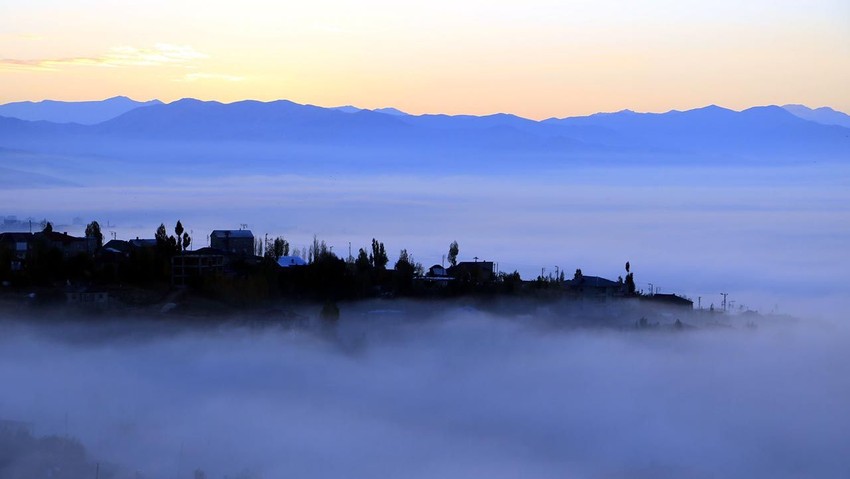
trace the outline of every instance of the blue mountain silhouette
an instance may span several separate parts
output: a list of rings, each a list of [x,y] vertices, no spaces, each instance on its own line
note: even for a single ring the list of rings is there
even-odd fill
[[[249,100],[226,104],[218,102],[183,99],[167,104],[159,103],[136,107],[116,117],[94,125],[80,125],[0,119],[0,146],[16,148],[71,148],[92,153],[120,152],[122,147],[132,144],[176,150],[178,144],[210,145],[221,142],[250,142],[254,145],[274,144],[277,152],[286,145],[296,145],[300,148],[347,148],[354,157],[359,152],[378,149],[393,150],[397,156],[476,153],[468,161],[518,154],[545,155],[548,161],[563,161],[577,157],[672,155],[680,157],[719,158],[850,158],[850,129],[805,120],[778,106],[753,107],[739,112],[713,105],[692,110],[661,113],[638,113],[627,110],[586,116],[536,121],[508,114],[478,115],[414,115],[358,109],[354,107],[325,108],[282,100],[267,102]],[[123,100],[111,99],[101,102],[111,104]]]
[[[75,123],[87,125],[93,125],[116,117],[127,112],[140,107],[161,104],[160,100],[154,100],[146,102],[139,102],[123,96],[118,96],[100,101],[93,101],[71,102],[48,100],[36,102],[17,102],[0,105],[0,116],[4,116],[33,121],[43,120],[58,123]]]

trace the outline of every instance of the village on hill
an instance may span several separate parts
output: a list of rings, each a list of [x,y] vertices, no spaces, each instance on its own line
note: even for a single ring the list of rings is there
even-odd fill
[[[369,248],[363,248],[345,258],[338,257],[325,242],[314,237],[312,244],[303,250],[291,249],[285,237],[258,238],[248,229],[212,231],[208,246],[192,250],[192,239],[179,220],[171,233],[162,223],[152,238],[112,239],[106,242],[97,221],[87,224],[84,236],[78,237],[54,230],[51,223],[45,221],[35,226],[41,231],[14,231],[0,233],[0,281],[5,292],[27,293],[28,300],[36,304],[70,305],[97,310],[110,310],[164,304],[164,310],[180,306],[179,298],[193,297],[205,301],[210,309],[251,308],[281,300],[331,304],[375,298],[416,298],[433,299],[469,296],[499,296],[608,302],[629,299],[685,312],[694,310],[693,300],[673,294],[644,293],[636,290],[633,273],[627,261],[623,275],[615,279],[583,274],[580,268],[569,278],[562,272],[525,281],[517,271],[510,273],[498,271],[495,262],[486,260],[458,261],[459,245],[455,241],[448,246],[447,264],[435,264],[426,269],[404,248],[392,265],[382,242],[374,238]]]

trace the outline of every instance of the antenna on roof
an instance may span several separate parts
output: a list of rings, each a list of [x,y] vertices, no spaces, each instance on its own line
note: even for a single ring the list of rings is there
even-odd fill
[[[248,225],[244,223],[240,223],[240,230],[246,230],[248,227]]]

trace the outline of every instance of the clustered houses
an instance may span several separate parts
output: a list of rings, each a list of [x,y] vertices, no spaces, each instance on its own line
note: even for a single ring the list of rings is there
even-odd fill
[[[0,274],[14,275],[25,273],[35,257],[47,250],[52,251],[52,261],[62,261],[83,256],[92,259],[98,269],[110,272],[109,277],[139,279],[146,274],[161,281],[170,278],[171,285],[182,286],[201,283],[204,279],[244,273],[248,269],[270,264],[263,258],[255,256],[255,237],[250,230],[214,230],[210,236],[210,246],[194,250],[170,249],[163,253],[163,249],[176,247],[156,239],[111,240],[98,249],[96,237],[75,237],[67,234],[50,231],[35,233],[8,232],[0,234]],[[633,296],[674,307],[693,308],[693,301],[674,295],[643,295],[634,293],[634,283],[630,275],[615,281],[596,276],[583,275],[579,269],[569,281],[561,277],[538,278],[534,281],[522,281],[517,273],[509,275],[497,274],[494,262],[476,260],[460,262],[447,268],[435,264],[423,274],[414,275],[412,265],[407,285],[399,291],[416,294],[448,288],[463,291],[486,290],[489,286],[512,282],[510,290],[544,288],[581,298],[611,298]],[[68,302],[102,304],[108,301],[108,295],[101,290],[95,290],[68,282],[66,294]],[[282,273],[288,271],[284,277],[299,281],[316,275],[312,273],[302,274],[297,271],[310,265],[302,257],[285,255],[275,259],[275,264]],[[359,276],[367,285],[365,290],[381,293],[381,285],[394,284],[398,289],[401,271],[381,269],[369,280]],[[344,262],[331,254],[335,261]],[[0,276],[0,281],[8,280]]]
[[[59,251],[66,258],[81,254],[94,254],[97,249],[97,239],[89,237],[77,237],[69,235],[65,232],[61,233],[50,231],[44,231],[36,233],[18,232],[12,232],[0,233],[0,246],[12,252],[11,267],[12,272],[23,270],[34,249],[38,246]]]

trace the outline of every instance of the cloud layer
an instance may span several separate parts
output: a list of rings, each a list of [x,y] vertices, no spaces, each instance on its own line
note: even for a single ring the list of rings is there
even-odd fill
[[[759,330],[703,330],[678,334],[574,329],[569,326],[582,315],[559,310],[531,312],[521,320],[505,320],[463,307],[420,321],[407,305],[379,306],[408,310],[404,317],[368,316],[344,306],[341,328],[331,336],[303,330],[253,330],[236,327],[158,330],[149,323],[92,325],[70,324],[35,330],[5,324],[0,351],[0,381],[8,386],[0,403],[4,416],[33,422],[39,433],[62,433],[66,413],[69,433],[82,439],[96,460],[116,462],[147,477],[188,477],[198,467],[214,478],[251,470],[259,477],[579,477],[584,478],[845,477],[850,467],[843,445],[850,442],[850,419],[844,399],[850,392],[847,329],[804,323],[794,325],[763,324]]]
[[[186,65],[200,59],[209,58],[206,54],[199,52],[189,45],[176,45],[160,43],[151,48],[141,48],[130,46],[120,46],[112,48],[102,55],[59,58],[27,59],[18,59],[6,58],[0,59],[0,70],[20,70],[57,71],[64,67],[88,66],[107,67],[145,67]]]

